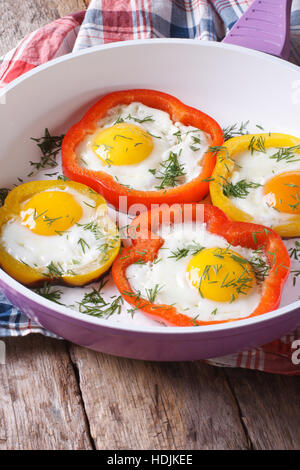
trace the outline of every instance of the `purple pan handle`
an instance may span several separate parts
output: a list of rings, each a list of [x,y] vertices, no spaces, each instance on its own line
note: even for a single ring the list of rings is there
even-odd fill
[[[288,59],[290,51],[290,19],[292,0],[255,0],[252,4],[239,20],[238,20],[222,42],[237,45],[264,52],[280,57],[284,59]]]

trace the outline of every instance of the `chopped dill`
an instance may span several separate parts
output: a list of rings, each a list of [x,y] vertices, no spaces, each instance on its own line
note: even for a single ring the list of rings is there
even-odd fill
[[[264,228],[262,231],[252,232],[252,236],[255,244],[256,243],[257,244],[258,243],[257,236],[258,234],[262,234],[265,233],[268,237],[269,231],[267,228]]]
[[[255,189],[261,186],[260,184],[252,182],[248,182],[244,179],[243,179],[239,181],[235,184],[227,180],[222,176],[222,178],[225,182],[225,184],[223,184],[223,194],[227,197],[242,198],[242,199],[246,198],[249,193],[249,189]]]
[[[101,281],[98,289],[94,288],[89,293],[85,293],[83,299],[78,304],[79,311],[82,313],[101,318],[108,318],[114,314],[120,314],[123,303],[123,299],[121,295],[117,297],[111,302],[108,302],[103,298],[102,291],[103,288],[108,281]]]
[[[223,129],[223,132],[225,141],[230,139],[236,136],[241,135],[249,134],[249,132],[247,130],[248,124],[249,126],[249,121],[244,122],[246,123],[242,122],[239,127],[237,123],[230,125]]]
[[[177,144],[181,143],[182,141],[182,135],[179,129],[177,132],[173,133],[173,135],[177,137]]]
[[[94,209],[96,208],[96,205],[94,205],[94,206],[90,204],[85,201],[82,202],[85,204],[85,205]]]
[[[52,177],[58,175],[58,172],[53,172],[55,173],[45,173],[45,177],[46,176]]]
[[[61,290],[52,288],[47,282],[45,282],[42,287],[34,289],[34,290],[38,295],[42,296],[47,299],[60,305],[64,305],[63,303],[59,302],[63,293]]]
[[[88,243],[82,238],[80,238],[77,243],[79,244],[81,248],[83,253],[85,253],[86,248],[90,249],[90,247]]]
[[[167,159],[160,163],[160,169],[148,169],[157,179],[161,181],[160,185],[156,186],[156,189],[163,189],[167,187],[174,187],[181,183],[177,180],[185,175],[184,169],[183,165],[179,163],[178,158],[180,154],[177,154],[171,151],[169,155],[168,159]]]
[[[275,153],[268,158],[273,159],[275,159],[277,163],[283,160],[284,160],[288,163],[293,163],[299,161],[300,161],[300,159],[296,158],[295,151],[300,150],[300,144],[295,146],[283,148],[278,148],[276,153]]]
[[[52,260],[51,262],[47,267],[48,273],[44,274],[47,276],[49,276],[53,278],[59,278],[63,276],[64,272],[64,271],[60,263],[54,263]]]
[[[113,140],[116,140],[117,137],[122,138],[126,140],[133,140],[133,139],[132,137],[128,137],[121,134],[115,134],[113,138]]]
[[[59,180],[65,181],[69,181],[71,180],[67,177],[63,175],[60,175],[56,178]]]
[[[161,136],[157,136],[153,134],[148,131],[147,132],[150,136],[154,138],[161,139],[162,137]]]
[[[150,303],[154,303],[157,297],[158,293],[162,290],[162,286],[159,286],[159,284],[156,284],[154,288],[148,289],[144,289],[146,290],[146,294],[148,299]]]
[[[294,247],[289,249],[289,254],[291,259],[299,260],[300,252],[300,242],[297,240]]]
[[[114,123],[115,126],[115,124],[124,123],[124,120],[121,116],[120,114],[117,119]]]
[[[130,190],[133,188],[131,186],[120,182],[117,176],[115,176],[115,179],[118,183],[119,184],[124,187]]]
[[[6,188],[0,188],[0,206],[2,206],[3,205],[8,194],[10,190]]]
[[[154,120],[152,116],[151,115],[147,116],[145,116],[145,117],[141,119],[134,117],[129,114],[128,115],[128,116],[124,118],[126,119],[133,120],[135,122],[139,123],[143,123],[152,121],[153,122]]]
[[[298,278],[299,275],[300,277],[300,270],[293,270],[292,269],[291,274],[293,274],[293,286],[295,286]]]
[[[169,258],[173,258],[177,261],[189,255],[189,254],[194,255],[198,254],[200,252],[205,248],[195,242],[193,242],[193,243],[183,248],[179,248],[175,250],[171,251],[171,256],[169,256]]]
[[[296,195],[291,197],[297,201],[295,204],[288,204],[290,208],[294,211],[297,210],[300,203],[300,194],[296,194]]]
[[[253,136],[250,141],[248,146],[248,150],[250,150],[252,155],[255,151],[258,151],[256,152],[266,153],[265,142],[265,138],[262,136]]]
[[[55,168],[57,165],[56,157],[61,149],[62,142],[65,135],[54,136],[50,134],[48,128],[46,128],[43,136],[39,138],[31,138],[31,140],[35,141],[37,145],[40,149],[42,154],[39,162],[34,162],[30,161],[30,165],[37,171],[41,169]]]
[[[51,218],[46,215],[43,215],[43,222],[47,223],[48,226],[51,227],[53,223],[60,219],[64,218],[61,216],[55,218]],[[35,219],[42,215],[43,214],[41,214],[34,219],[37,220]],[[45,212],[47,212],[46,210]]]
[[[256,278],[259,283],[263,282],[268,275],[271,268],[267,262],[262,258],[263,252],[262,248],[257,248],[259,249],[254,250],[253,254],[249,262],[255,274]]]

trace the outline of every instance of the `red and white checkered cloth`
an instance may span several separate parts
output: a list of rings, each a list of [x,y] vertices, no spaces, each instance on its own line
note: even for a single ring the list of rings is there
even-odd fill
[[[119,40],[158,37],[191,37],[196,39],[215,40],[220,39],[250,4],[252,0],[148,0],[92,0],[89,9],[60,19],[26,36],[15,49],[5,55],[0,66],[0,87],[4,86],[22,74],[56,57],[90,46]],[[281,374],[300,375],[300,349],[300,329],[293,333],[262,347],[224,357],[207,360],[208,363],[225,367],[240,367]],[[0,298],[0,336],[13,336],[39,332],[48,336],[52,334],[35,325],[8,303],[7,299]],[[295,0],[293,5],[292,24],[293,39],[291,60],[299,63],[299,47],[295,46],[299,42],[300,20],[300,0]]]

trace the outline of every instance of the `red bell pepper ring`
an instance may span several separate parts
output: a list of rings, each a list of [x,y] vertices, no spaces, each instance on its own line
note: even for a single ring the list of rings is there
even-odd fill
[[[97,128],[97,122],[106,116],[109,110],[118,105],[127,105],[133,102],[139,102],[147,106],[165,111],[174,122],[180,122],[186,126],[192,126],[209,134],[211,138],[211,146],[221,146],[224,140],[223,131],[215,120],[206,114],[192,107],[186,105],[171,95],[157,91],[144,89],[135,89],[113,92],[103,97],[90,108],[79,122],[72,126],[65,136],[62,145],[62,165],[64,174],[72,180],[87,185],[103,195],[105,199],[119,209],[120,197],[127,196],[127,207],[137,203],[144,204],[147,208],[151,208],[151,204],[197,202],[207,195],[209,190],[209,180],[216,162],[216,152],[207,152],[201,162],[202,170],[198,177],[187,183],[168,189],[145,191],[130,189],[120,184],[109,174],[103,171],[97,171],[89,170],[80,166],[77,161],[76,148],[88,134],[94,133]]]
[[[170,208],[162,207],[143,213],[134,219],[129,228],[129,234],[132,238],[132,246],[122,249],[113,265],[112,272],[114,281],[119,291],[126,301],[134,307],[142,311],[148,316],[164,324],[174,326],[192,326],[216,324],[241,320],[239,319],[231,319],[223,321],[211,321],[207,322],[195,320],[180,312],[173,306],[152,303],[136,294],[133,290],[126,276],[127,267],[138,261],[153,262],[164,241],[159,235],[151,232],[151,224],[160,225],[165,219],[166,211],[170,211],[169,218],[171,223],[177,220],[180,214],[184,214],[187,206],[192,220],[196,221],[198,212],[197,208],[198,204],[187,205],[176,205]],[[288,252],[279,235],[272,230],[261,225],[243,222],[230,221],[224,213],[216,207],[209,204],[203,204],[203,219],[209,232],[224,237],[230,245],[247,247],[254,250],[261,247],[270,267],[269,273],[263,282],[261,299],[255,310],[248,316],[242,319],[253,317],[267,313],[278,308],[280,301],[283,287],[289,274],[290,260]]]

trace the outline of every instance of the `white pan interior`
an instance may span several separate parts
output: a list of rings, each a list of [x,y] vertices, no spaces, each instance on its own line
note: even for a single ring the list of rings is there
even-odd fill
[[[38,161],[40,154],[36,144],[29,138],[42,136],[46,127],[54,134],[64,133],[101,96],[111,91],[132,88],[152,88],[172,94],[187,104],[198,108],[214,117],[222,127],[250,120],[249,132],[260,132],[256,125],[262,126],[267,131],[286,133],[300,137],[300,73],[297,67],[261,53],[227,45],[204,43],[188,40],[153,40],[149,41],[132,41],[96,48],[54,61],[22,77],[9,86],[5,94],[0,95],[0,114],[1,136],[0,159],[1,163],[0,186],[12,188],[20,177],[24,182],[34,179],[50,179],[41,172],[33,178],[26,177],[31,171],[29,161]],[[131,327],[158,325],[138,312],[132,317],[128,312],[128,306],[124,305],[121,313],[103,321]],[[61,302],[75,306],[94,285],[83,288],[63,288],[64,292]],[[299,298],[299,287],[293,285],[292,274],[284,290],[281,306],[292,304],[294,309]],[[108,302],[112,297],[119,294],[110,279],[104,290],[104,296]],[[285,242],[288,248],[294,247],[295,242],[294,238]],[[299,269],[299,261],[293,259],[292,270]],[[61,173],[60,166],[44,173]],[[126,224],[126,217],[122,216],[121,224]]]

